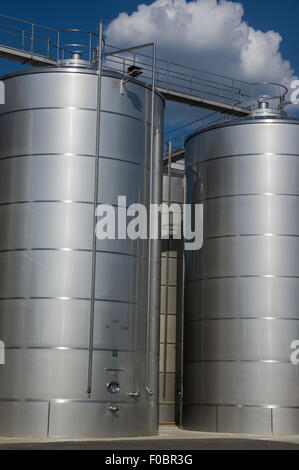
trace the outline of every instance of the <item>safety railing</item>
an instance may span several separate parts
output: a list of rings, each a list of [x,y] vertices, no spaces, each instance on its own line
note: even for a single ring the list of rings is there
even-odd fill
[[[171,150],[173,155],[184,152],[184,143],[186,138],[193,133],[214,125],[233,120],[235,116],[225,115],[218,112],[212,112],[214,113],[207,114],[197,119],[182,125],[165,133],[164,148],[164,155],[167,156],[169,151],[169,144],[171,140]],[[279,108],[283,108],[288,90],[285,86],[280,84],[267,82],[253,83],[251,87],[254,93],[251,97],[252,105],[250,106],[254,109],[259,101],[269,101],[274,108],[277,104]]]
[[[79,29],[71,29],[59,30],[11,17],[6,15],[0,14],[0,44],[18,53],[28,53],[32,56],[37,56],[41,59],[49,59],[57,63],[68,58],[75,53],[80,54],[82,60],[88,61],[91,67],[97,60],[98,35],[92,32]]]
[[[57,49],[58,53],[58,60],[64,60],[68,58],[74,54],[79,54],[82,60],[88,61],[90,67],[94,66],[95,67],[97,66],[98,54],[98,35],[94,33],[87,31],[79,29],[66,29],[59,31],[59,40]]]
[[[253,84],[226,76],[205,71],[198,68],[182,65],[162,59],[156,58],[155,79],[156,87],[167,93],[179,93],[192,98],[198,97],[233,106],[238,106],[245,109],[253,107],[259,96],[282,96],[282,85],[270,84],[271,87],[278,87],[275,92],[267,93],[256,93],[258,86],[269,86],[269,84]],[[98,43],[98,34],[80,29],[71,29],[59,30],[0,14],[0,44],[8,47],[16,51],[29,53],[44,59],[49,59],[57,63],[68,58],[75,53],[80,55],[82,59],[87,61],[91,67],[96,67]],[[153,69],[151,56],[139,51],[137,47],[132,50],[106,56],[104,62],[104,67],[109,70],[113,70],[122,74],[123,78],[127,78],[129,66],[134,66],[140,69],[139,79],[148,83],[152,84]],[[104,44],[103,52],[107,54],[120,49],[108,44]]]
[[[235,107],[239,107],[245,110],[249,110],[255,107],[258,100],[282,100],[288,90],[282,85],[274,83],[251,83],[239,80],[223,75],[207,72],[198,68],[182,65],[162,59],[157,58],[156,64],[155,77],[156,87],[166,94],[175,94],[187,97],[211,100],[211,102],[220,103]],[[115,54],[106,58],[104,64],[105,69],[117,71],[126,79],[129,67],[133,66],[140,69],[138,78],[143,81],[150,83],[152,79],[152,73],[151,58],[147,55],[138,51]],[[117,49],[114,46],[105,44],[105,51],[112,51]]]
[[[59,31],[55,29],[15,18],[6,15],[0,14],[0,43],[8,47],[30,53],[39,55],[45,58],[51,58],[55,60],[57,57],[57,45],[59,42]]]
[[[224,76],[203,71],[199,69],[174,63],[163,59],[157,58],[156,71],[156,86],[166,91],[174,91],[184,93],[193,96],[199,96],[226,102],[233,105],[242,105],[247,95],[248,99],[250,95],[244,88],[250,89],[250,84],[243,82],[241,87],[241,82]],[[144,81],[151,81],[152,71],[150,57],[143,53],[139,53],[135,51],[134,53],[127,53],[115,55],[106,59],[104,65],[106,69],[117,71],[126,77],[127,71],[130,66],[135,66],[140,68],[142,73],[139,78]],[[105,44],[105,51],[116,49],[112,45]]]
[[[185,139],[192,134],[197,131],[203,130],[207,127],[229,121],[235,119],[235,117],[221,114],[218,112],[214,112],[182,125],[165,133],[164,147],[164,151],[165,159],[168,155],[170,141],[171,143],[171,151],[173,155],[180,154],[184,153],[184,147]]]

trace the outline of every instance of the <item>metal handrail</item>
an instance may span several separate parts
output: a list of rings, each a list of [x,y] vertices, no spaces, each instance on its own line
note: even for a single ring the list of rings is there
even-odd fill
[[[2,27],[6,29],[7,30],[12,30],[18,32],[22,31],[23,32],[26,34],[31,35],[31,31],[27,30],[21,30],[18,28],[8,25],[6,25],[2,23],[0,23],[0,28]],[[38,36],[43,37],[47,39],[50,36],[43,35],[39,33],[34,33]],[[13,32],[9,31],[4,31],[7,32],[9,34],[14,34]]]
[[[273,100],[283,98],[287,95],[288,91],[288,88],[285,86],[279,83],[274,82],[270,82],[264,81],[265,82],[260,82],[254,83],[251,85],[253,88],[257,86],[275,86],[280,87],[281,91],[279,95],[275,96],[271,95],[257,95],[256,98],[259,99],[259,98],[262,99]]]
[[[174,154],[178,152],[182,153],[184,150],[185,139],[190,135],[207,127],[236,119],[234,116],[224,116],[218,112],[214,112],[182,125],[165,133],[164,150],[164,155],[166,159],[169,149],[169,145],[173,146],[172,147],[172,153]]]
[[[33,23],[29,21],[21,19],[14,17],[9,16],[4,14],[0,14],[0,17],[5,18],[10,20],[19,22],[24,23],[25,23],[31,26],[34,25],[41,28],[49,30],[56,32],[59,32],[59,30],[49,27],[35,23]]]
[[[0,14],[1,23],[0,24],[0,29],[2,40],[7,46],[16,49],[20,48],[21,51],[33,54],[39,53],[39,56],[59,62],[60,59],[64,59],[65,52],[75,52],[67,48],[71,48],[71,44],[62,44],[61,36],[66,33],[72,33],[89,35],[86,40],[79,43],[75,46],[80,48],[79,53],[88,54],[90,65],[97,45],[99,35],[93,32],[82,29],[75,28],[59,30],[6,15]],[[45,49],[37,48],[40,43],[44,43]],[[39,28],[48,32],[43,34],[37,31]],[[12,41],[12,36],[16,37]],[[51,36],[49,33],[54,33]],[[19,43],[16,39],[19,38]],[[5,22],[7,19],[7,25]]]
[[[263,82],[254,84],[241,80],[237,80],[226,75],[210,72],[191,66],[187,66],[163,59],[158,58],[155,72],[156,86],[168,90],[208,99],[213,99],[222,103],[249,109],[253,108],[257,99],[281,99],[287,94],[287,89],[283,85]],[[97,51],[98,34],[84,29],[72,28],[59,30],[33,23],[6,15],[0,14],[0,30],[2,39],[5,33],[8,37],[3,40],[8,47],[18,48],[17,36],[20,40],[20,50],[34,54],[38,53],[40,57],[54,60],[58,63],[65,58],[66,53],[78,52],[87,57],[90,65],[94,64]],[[151,56],[135,47],[123,49],[107,44],[103,41],[105,48],[103,55],[105,61],[104,66],[110,70],[116,70],[126,75],[128,65],[133,64],[143,68],[143,74],[139,79],[150,83],[152,75]],[[280,86],[281,94],[277,96],[267,95],[256,95],[255,88],[260,85]],[[63,34],[87,34],[87,39],[83,41],[64,41]],[[38,28],[48,32],[47,35],[39,33]],[[54,32],[54,38],[49,34]],[[11,36],[15,36],[14,41]]]
[[[189,78],[181,77],[177,77],[174,75],[172,75],[167,78],[172,78],[175,80],[184,82],[183,84],[177,83],[171,83],[170,81],[164,80],[160,77],[157,80],[157,86],[159,87],[165,86],[169,90],[175,91],[179,89],[184,91],[188,94],[192,95],[196,95],[196,91],[199,94],[209,95],[210,97],[214,97],[221,98],[223,102],[229,100],[229,103],[235,105],[240,105],[246,95],[242,94],[242,91],[237,89],[233,89],[234,93],[234,99],[232,99],[232,89],[228,87],[227,89],[215,87],[212,81],[204,81],[199,82],[194,79],[193,84],[192,90],[185,84],[189,82]],[[105,68],[111,70],[120,70],[117,68],[109,67],[108,63],[106,61]],[[126,58],[125,60],[128,66],[132,61],[131,59]],[[117,64],[121,63],[118,61],[114,61],[109,59],[109,62]],[[199,83],[200,88],[196,88],[197,83]],[[143,64],[138,61],[138,65],[140,66]],[[124,67],[122,67],[123,71],[123,74],[125,74]],[[238,98],[242,96],[242,99]],[[247,97],[249,98],[249,94]]]
[[[236,106],[241,106],[250,109],[254,107],[254,101],[256,97],[251,83],[218,74],[206,72],[195,67],[185,66],[169,61],[162,59],[157,59],[157,67],[156,71],[157,81],[157,88],[162,87],[168,90],[175,91],[182,91],[193,96],[208,97],[212,97],[224,103]],[[107,44],[105,47],[113,49],[113,58],[106,57],[105,67],[113,70],[122,71],[124,75],[126,71],[125,65],[131,64],[135,64],[143,68],[143,74],[140,80],[146,80],[146,75],[150,70],[150,66],[145,60],[150,58],[145,53],[134,53],[135,56],[121,55],[122,49],[116,54],[114,46]]]
[[[4,25],[0,24],[0,30],[1,32],[19,37],[19,36],[18,32],[21,31],[16,28],[10,28],[8,29],[13,29],[13,31],[9,31],[5,29],[2,29],[2,27],[5,27],[6,29],[6,25]],[[48,36],[43,35],[39,33],[35,33],[35,38],[43,38],[46,40],[50,39],[49,38]],[[31,39],[31,33],[30,31],[22,30],[22,33],[27,36],[28,39]],[[38,40],[40,39],[35,39]]]
[[[91,31],[86,30],[82,29],[72,28],[66,28],[68,29],[59,30],[60,33],[67,32],[77,32],[89,34],[93,35],[94,37],[98,39],[99,35],[98,34]]]
[[[157,61],[158,63],[162,62],[168,64],[168,65],[172,65],[186,69],[192,70],[198,72],[219,78],[223,78],[228,80],[233,81],[244,84],[245,85],[249,86],[253,85],[249,82],[248,82],[241,80],[236,80],[235,78],[228,76],[212,72],[209,72],[205,70],[190,66],[188,66],[180,64],[160,58],[158,58]],[[119,49],[115,46],[113,46],[109,44],[106,44],[106,48],[109,47],[113,49]],[[137,53],[142,57],[149,58],[149,56],[143,53]]]
[[[172,73],[168,75],[168,81],[160,77],[165,75],[161,73],[161,69],[157,66],[157,74],[161,75],[157,79],[157,87],[164,85],[166,89],[173,90],[183,89],[190,94],[194,96],[196,91],[200,92],[204,91],[208,95],[224,99],[222,100],[228,99],[230,103],[235,105],[241,103],[243,99],[235,99],[238,97],[246,97],[250,98],[250,95],[242,94],[242,90],[237,88],[232,88],[225,84],[221,86],[217,87],[217,84],[209,80],[200,79],[200,80],[193,76],[193,85],[192,89],[184,84],[177,82],[182,82],[189,83],[190,79],[190,76],[176,73]],[[133,60],[127,57],[123,58],[117,57],[116,60],[109,59],[109,63],[121,64],[120,58],[128,64],[133,63]],[[118,67],[109,66],[106,61],[105,68],[107,69],[121,71]],[[139,66],[148,66],[145,64],[135,60],[135,63]],[[198,84],[206,90],[196,88],[194,85]],[[211,91],[207,91],[207,89],[219,91],[215,94]],[[233,101],[231,94],[233,90],[235,98]],[[143,72],[149,72],[149,69],[145,68]],[[121,68],[124,72],[124,67]]]
[[[177,127],[166,132],[164,133],[165,137],[168,135],[170,135],[177,131],[181,131],[183,129],[187,126],[189,126],[199,122],[212,116],[218,115],[220,113],[214,112],[206,116],[199,118],[196,119],[192,121]]]
[[[6,43],[7,47],[11,47],[15,49],[19,49],[28,53],[35,54],[48,59],[51,55],[50,50],[59,33],[56,29],[23,20],[6,15],[0,14],[0,18],[2,19],[0,27],[1,27],[2,40]],[[48,32],[46,34],[42,34],[36,30],[41,29]],[[10,39],[12,35],[19,39],[19,41]],[[54,33],[55,38],[51,38],[48,33]],[[36,45],[44,44],[45,48],[38,47]],[[7,24],[4,20],[8,20]],[[10,24],[10,22],[14,22],[14,24]]]
[[[62,44],[61,45],[61,50],[63,50],[65,51],[70,49],[68,48],[79,47],[84,49],[80,52],[88,52],[89,50],[90,49],[85,46],[87,45],[75,43],[64,43]],[[70,51],[74,52],[73,49]],[[78,51],[75,52],[79,52],[79,49]]]
[[[217,96],[225,100],[229,100],[231,104],[236,105],[240,104],[249,109],[254,108],[256,100],[267,98],[271,100],[280,99],[286,95],[288,91],[284,85],[278,83],[268,82],[252,83],[242,80],[237,80],[226,75],[210,72],[190,66],[187,66],[163,59],[157,58],[157,87],[160,84],[166,85],[169,90],[173,86],[190,90],[191,94],[199,92],[213,96]],[[133,63],[145,68],[148,72],[149,65],[146,61],[141,59],[150,59],[145,53],[137,53],[132,57],[114,56],[114,60],[109,59],[109,61],[119,64],[123,61],[127,63]],[[254,88],[259,85],[276,86],[281,88],[281,95],[259,95],[254,92]],[[192,82],[191,87],[185,87],[181,82]],[[106,47],[113,50],[118,48],[107,43]],[[201,89],[195,88],[197,83],[203,88]],[[136,62],[136,54],[140,57]],[[211,92],[213,89],[218,91],[215,93]],[[174,78],[177,83],[172,83]],[[239,97],[235,102],[234,97]],[[114,68],[108,66],[109,70]],[[207,91],[208,87],[210,91]]]

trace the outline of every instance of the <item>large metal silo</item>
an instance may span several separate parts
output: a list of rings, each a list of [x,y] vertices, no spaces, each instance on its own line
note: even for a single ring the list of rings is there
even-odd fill
[[[101,97],[100,128],[97,129],[97,101],[98,80],[96,71],[74,65],[69,67],[30,70],[4,77],[7,101],[0,111],[0,336],[6,347],[6,364],[0,367],[0,436],[99,436],[148,435],[157,433],[158,413],[158,374],[159,274],[160,258],[158,241],[153,245],[151,258],[153,278],[150,297],[148,275],[149,245],[147,240],[98,240],[93,248],[93,230],[95,203],[118,204],[118,196],[126,196],[126,206],[138,202],[148,206],[150,194],[151,88],[135,80],[125,84],[121,94],[119,75],[103,71],[101,81]],[[163,98],[155,94],[153,195],[159,199],[162,175],[159,167],[163,128]],[[98,193],[95,199],[96,169],[98,161]],[[96,146],[98,130],[100,134],[99,159]],[[90,303],[94,297],[94,311]],[[95,274],[93,293],[93,267]]]
[[[266,109],[259,109],[252,117],[203,130],[187,139],[186,146],[187,184],[187,202],[204,204],[204,246],[199,252],[186,252],[187,308],[185,316],[183,426],[188,429],[207,431],[268,434],[299,434],[299,367],[291,364],[291,343],[299,337],[299,121],[292,120]]]

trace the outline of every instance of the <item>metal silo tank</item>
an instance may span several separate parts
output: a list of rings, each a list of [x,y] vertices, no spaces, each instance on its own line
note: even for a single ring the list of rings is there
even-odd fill
[[[183,426],[188,429],[207,431],[267,434],[297,434],[299,430],[299,367],[292,365],[290,359],[292,341],[299,338],[299,177],[299,121],[288,119],[266,110],[259,110],[250,118],[207,129],[190,137],[186,143],[187,187],[187,202],[204,204],[204,245],[200,251],[186,253],[187,302],[185,316]]]
[[[111,436],[156,434],[158,418],[158,339],[155,345],[158,320],[152,312],[160,307],[156,289],[152,285],[151,306],[148,312],[148,240],[97,240],[96,255],[93,251],[93,233],[97,119],[97,72],[91,69],[73,67],[36,69],[4,77],[7,103],[0,109],[0,337],[6,347],[6,364],[0,367],[0,436]],[[98,203],[117,204],[118,195],[127,196],[127,206],[136,201],[149,205],[151,104],[152,91],[149,86],[133,81],[125,85],[124,95],[120,95],[120,79],[117,74],[102,72],[101,95]],[[161,174],[159,166],[163,127],[163,98],[155,94],[155,149],[154,196],[159,199]],[[92,275],[93,256],[95,256],[95,291],[93,339],[90,343]],[[157,242],[152,250],[153,267],[160,262]],[[90,397],[87,392],[90,363],[92,383]],[[156,283],[161,284],[155,271]]]

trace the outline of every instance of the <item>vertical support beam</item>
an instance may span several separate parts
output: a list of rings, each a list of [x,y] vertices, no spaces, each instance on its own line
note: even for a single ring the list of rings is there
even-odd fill
[[[59,66],[60,54],[60,31],[58,31],[57,36],[57,60]]]
[[[169,304],[168,300],[169,296],[169,286],[170,264],[170,259],[169,261],[170,253],[170,227],[171,223],[170,216],[170,212],[168,212],[168,225],[169,231],[168,248],[166,258],[166,286],[165,284],[166,292],[165,320],[164,325],[164,349],[163,368],[164,372],[163,376],[163,394],[162,394],[164,401],[166,398],[166,389],[167,367],[167,359],[168,355],[167,351],[168,333],[168,308]],[[171,171],[172,149],[172,142],[170,139],[169,143],[168,164],[168,189],[167,202],[168,208],[170,207],[171,197]]]
[[[184,386],[184,346],[185,332],[184,334],[185,326],[185,322],[186,300],[187,302],[186,296],[185,273],[185,251],[183,258],[182,275],[182,282],[183,286],[182,291],[182,299],[181,306],[182,310],[181,323],[181,333],[180,340],[181,338],[180,365],[181,369],[180,390],[180,396],[179,413],[180,427],[182,427],[183,421],[182,416],[183,418],[183,408]],[[184,204],[188,203],[187,202],[187,185],[186,174],[185,172],[184,181]],[[184,249],[184,242],[183,244],[183,251]],[[178,335],[177,338],[178,340]]]
[[[34,24],[32,24],[31,35],[31,54],[33,53],[34,43]]]
[[[98,202],[99,172],[100,137],[101,100],[102,51],[102,46],[103,26],[101,20],[99,28],[99,48],[98,65],[97,88],[97,107],[96,130],[95,160],[94,190],[94,202],[93,225],[93,236],[92,259],[92,274],[91,285],[90,308],[90,321],[89,342],[88,365],[88,376],[87,393],[90,397],[92,389],[92,377],[93,355],[94,333],[95,296],[96,280],[96,247],[97,243],[96,232],[96,224],[97,220],[96,215],[96,210]]]
[[[89,36],[89,60],[88,58],[89,62],[89,67],[91,67],[92,61],[92,34],[90,31]]]
[[[147,332],[148,336],[147,357],[147,389],[149,397],[154,397],[151,404],[153,411],[153,417],[155,425],[158,426],[158,422],[159,418],[158,414],[159,388],[159,360],[160,338],[160,311],[161,289],[161,238],[154,240],[149,240],[151,247],[151,258],[150,263],[151,267],[150,271],[152,276],[149,278],[150,286],[150,298],[148,320],[148,328]],[[154,179],[153,190],[153,195],[152,199],[154,204],[161,204],[162,199],[163,165],[163,132],[158,127],[155,132],[154,145],[154,154],[153,175]]]
[[[149,395],[153,395],[153,393],[150,381],[150,354],[151,320],[152,298],[152,267],[153,262],[152,257],[152,252],[153,244],[150,238],[151,232],[151,217],[149,217],[149,239],[148,262],[148,279],[147,286],[148,290],[147,303],[147,334],[146,357],[146,389]],[[153,43],[152,70],[152,91],[151,114],[150,149],[150,180],[149,201],[150,207],[153,202],[153,191],[155,182],[154,179],[154,137],[155,125],[154,121],[155,115],[155,86],[156,64],[156,45]],[[161,163],[162,161],[162,153],[161,155]]]

